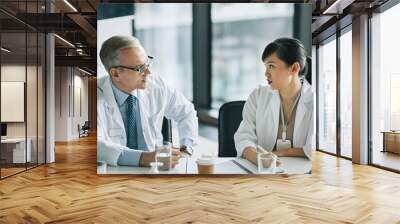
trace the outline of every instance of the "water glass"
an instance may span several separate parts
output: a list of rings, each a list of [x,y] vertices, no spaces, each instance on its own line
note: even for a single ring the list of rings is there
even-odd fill
[[[263,153],[258,153],[257,156],[258,173],[263,174],[275,174],[276,172],[276,165],[277,157],[275,154],[267,152],[261,152]]]
[[[155,162],[159,164],[158,169],[161,171],[167,171],[171,169],[172,162],[171,161],[172,158],[171,153],[171,144],[166,142],[162,145],[156,145],[155,150],[156,151]]]

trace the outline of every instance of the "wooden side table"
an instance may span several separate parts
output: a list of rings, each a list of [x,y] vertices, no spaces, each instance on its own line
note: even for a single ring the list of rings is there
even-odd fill
[[[400,131],[384,131],[380,133],[383,133],[383,151],[381,152],[390,152],[398,154],[400,154]]]

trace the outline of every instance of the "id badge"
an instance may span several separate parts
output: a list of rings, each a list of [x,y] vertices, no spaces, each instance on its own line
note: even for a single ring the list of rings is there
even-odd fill
[[[290,140],[286,140],[278,139],[277,142],[276,146],[276,150],[283,149],[287,149],[291,148],[291,142]]]

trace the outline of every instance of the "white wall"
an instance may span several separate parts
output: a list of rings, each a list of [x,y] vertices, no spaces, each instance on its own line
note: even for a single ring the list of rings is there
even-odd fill
[[[26,69],[25,65],[11,64],[7,65],[2,65],[1,68],[1,80],[4,81],[18,81],[25,82]],[[7,123],[7,136],[10,137],[25,137],[25,122],[11,122]],[[7,110],[7,108],[1,108],[1,110]]]
[[[67,123],[68,111],[68,102],[69,98],[68,93],[68,86],[69,82],[67,72],[68,74],[68,67],[56,67],[55,70],[55,141],[67,141],[68,137],[67,133],[68,133],[67,127],[68,127]]]
[[[88,119],[88,78],[82,75],[85,75],[75,68],[69,67],[56,67],[56,80],[55,87],[56,85],[55,98],[55,125],[56,123],[55,141],[67,141],[79,138],[78,128],[78,124],[83,125]],[[80,104],[81,106],[81,114],[79,108]]]
[[[45,123],[44,110],[44,95],[45,91],[43,88],[44,84],[43,80],[44,76],[42,72],[42,67],[30,66],[32,65],[25,66],[25,64],[3,64],[1,67],[1,81],[24,82],[26,86],[26,104],[22,102],[24,104],[21,108],[23,115],[26,111],[26,121],[24,118],[22,122],[7,122],[7,137],[12,138],[23,138],[27,136],[31,143],[30,147],[31,149],[32,161],[36,162],[36,157],[39,158],[39,163],[44,163],[44,152],[45,148],[44,136],[45,132],[44,127]],[[3,113],[13,113],[13,108],[9,107],[2,107],[1,109]],[[24,94],[24,90],[20,90],[20,94]],[[7,96],[2,95],[2,98]],[[37,153],[40,155],[37,157]]]
[[[71,128],[70,136],[72,136],[72,138],[77,138],[79,137],[78,128],[77,129],[78,124],[83,125],[85,121],[88,121],[88,78],[80,75],[84,73],[80,73],[76,74],[77,70],[75,70],[74,81],[73,86],[74,84],[74,90],[72,98],[74,102],[70,104],[75,106],[72,109],[72,117],[71,124],[72,130]],[[77,92],[80,91],[80,93]],[[78,101],[80,100],[81,102]],[[78,110],[80,109],[81,111]]]
[[[32,66],[28,66],[16,64],[7,64],[1,66],[1,81],[20,82],[26,82],[26,72],[28,72],[28,80],[30,87],[34,88],[27,88],[27,106],[31,108],[27,108],[27,119],[29,123],[28,126],[28,138],[31,131],[29,130],[35,130],[35,136],[36,134],[36,122],[37,118],[36,111],[37,104],[36,93],[36,80],[32,80],[30,77],[31,74],[36,74],[36,67]],[[7,122],[7,137],[25,137],[25,131],[26,121],[24,122]],[[8,110],[11,108],[1,108],[2,112],[4,110]]]

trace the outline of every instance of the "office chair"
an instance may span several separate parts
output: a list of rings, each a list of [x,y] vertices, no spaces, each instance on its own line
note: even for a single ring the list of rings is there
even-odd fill
[[[89,121],[85,121],[84,125],[82,126],[81,127],[78,123],[79,138],[82,137],[87,137],[89,134],[90,125]]]
[[[172,145],[172,127],[171,120],[168,119],[164,117],[163,120],[162,128],[163,142],[170,142]]]
[[[218,126],[218,132],[219,146],[218,157],[236,157],[237,154],[234,142],[234,135],[238,128],[242,119],[242,112],[245,102],[246,101],[232,101],[222,105],[219,111]]]
[[[90,125],[89,121],[85,121],[84,125],[82,126],[82,130],[87,131],[90,129]]]

